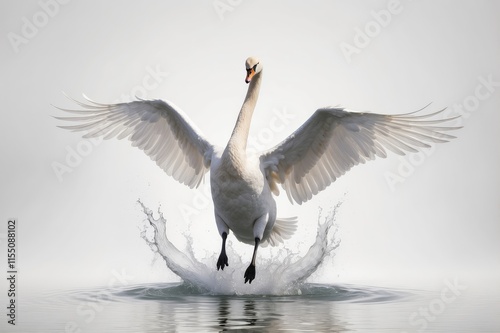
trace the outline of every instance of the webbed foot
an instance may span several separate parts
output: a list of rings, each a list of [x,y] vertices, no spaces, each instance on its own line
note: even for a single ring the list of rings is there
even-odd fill
[[[251,283],[255,278],[256,273],[256,269],[254,264],[250,264],[246,271],[245,272],[244,276],[245,280],[245,283],[249,282],[250,285]]]
[[[225,266],[229,266],[228,263],[228,258],[225,252],[226,251],[222,252],[221,253],[217,262],[217,270],[222,269],[223,271]]]

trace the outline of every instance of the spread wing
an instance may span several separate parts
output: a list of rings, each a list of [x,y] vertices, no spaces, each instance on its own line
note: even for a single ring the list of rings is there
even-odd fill
[[[97,103],[87,98],[85,102],[74,101],[84,110],[76,110],[60,109],[78,116],[64,117],[54,117],[61,120],[75,122],[76,125],[58,126],[76,132],[86,132],[83,138],[102,137],[106,139],[115,137],[119,139],[127,138],[131,141],[132,145],[142,150],[160,167],[169,175],[178,181],[192,188],[198,186],[209,168],[214,148],[190,122],[180,109],[169,102],[158,100],[139,100],[128,103],[108,104]]]
[[[261,155],[261,165],[265,171],[269,183],[274,193],[279,193],[277,184],[282,184],[290,200],[300,204],[310,199],[316,194],[324,189],[346,172],[356,165],[378,157],[386,158],[388,150],[400,155],[404,155],[408,152],[417,152],[419,148],[430,147],[428,143],[445,142],[455,137],[443,132],[459,128],[443,126],[443,123],[456,118],[442,119],[435,119],[434,116],[440,114],[443,110],[429,114],[421,114],[417,111],[412,113],[396,115],[384,115],[380,114],[351,112],[344,109],[331,107],[319,109],[297,130],[285,140],[270,150]]]

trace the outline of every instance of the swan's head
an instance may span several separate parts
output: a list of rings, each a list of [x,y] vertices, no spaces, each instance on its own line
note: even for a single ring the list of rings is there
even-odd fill
[[[245,64],[247,73],[246,77],[245,82],[248,83],[252,80],[253,76],[258,73],[262,71],[262,65],[257,57],[250,57],[246,60]]]

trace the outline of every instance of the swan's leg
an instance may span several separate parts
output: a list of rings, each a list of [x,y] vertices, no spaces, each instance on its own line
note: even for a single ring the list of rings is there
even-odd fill
[[[245,283],[249,282],[249,285],[255,279],[256,271],[255,267],[257,250],[260,242],[260,240],[257,236],[255,239],[255,245],[252,260],[244,275],[245,281]]]
[[[255,245],[252,260],[244,275],[245,281],[251,283],[255,279],[256,271],[255,267],[257,250],[261,240],[262,240],[265,229],[269,220],[269,214],[267,213],[262,216],[256,220],[253,227],[253,231],[255,239]]]
[[[223,232],[221,236],[222,238],[222,247],[221,251],[217,264],[217,270],[221,269],[224,270],[224,266],[228,266],[228,258],[226,254],[225,246],[227,237],[227,233],[225,232]]]
[[[217,262],[217,270],[221,269],[223,270],[225,266],[228,266],[228,257],[227,257],[225,248],[226,242],[227,237],[229,233],[229,228],[222,218],[216,214],[215,217],[216,222],[218,229],[219,232],[222,238],[222,247],[221,252],[219,258]]]

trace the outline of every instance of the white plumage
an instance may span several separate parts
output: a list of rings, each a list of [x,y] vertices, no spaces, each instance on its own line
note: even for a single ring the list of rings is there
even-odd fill
[[[342,108],[332,107],[318,109],[302,126],[277,146],[256,156],[246,156],[246,146],[251,119],[259,94],[263,65],[255,58],[251,57],[246,60],[248,91],[229,142],[224,149],[210,144],[182,111],[171,102],[156,100],[140,100],[128,103],[110,104],[97,103],[87,98],[85,103],[75,101],[83,110],[62,110],[78,115],[70,117],[55,117],[65,121],[73,121],[79,124],[60,127],[70,130],[87,132],[84,137],[95,137],[129,139],[133,145],[142,150],[168,174],[178,181],[192,188],[197,187],[209,170],[217,226],[223,240],[222,248],[217,267],[223,269],[229,263],[224,249],[226,238],[231,229],[239,241],[255,245],[252,261],[245,274],[245,282],[251,282],[255,276],[255,262],[257,249],[260,243],[274,246],[291,237],[296,229],[296,219],[276,219],[276,203],[272,195],[279,195],[279,184],[283,187],[290,201],[301,204],[323,190],[355,165],[380,157],[385,158],[388,150],[400,155],[427,147],[432,143],[445,142],[455,137],[444,133],[457,127],[442,126],[444,122],[454,119],[435,119],[443,110],[429,114],[423,114],[419,111],[400,115],[388,115],[352,112]]]
[[[354,166],[379,157],[385,158],[388,150],[400,155],[410,152],[418,152],[418,148],[430,147],[428,143],[445,142],[455,137],[442,132],[456,128],[435,126],[451,119],[437,120],[429,120],[434,116],[442,112],[443,110],[428,115],[417,115],[418,111],[412,113],[400,115],[383,115],[379,114],[350,112],[344,109],[332,107],[319,109],[296,131],[281,143],[262,155],[261,159],[270,180],[270,186],[277,190],[276,182],[282,184],[290,200],[300,204],[310,199],[316,194],[321,191]]]

